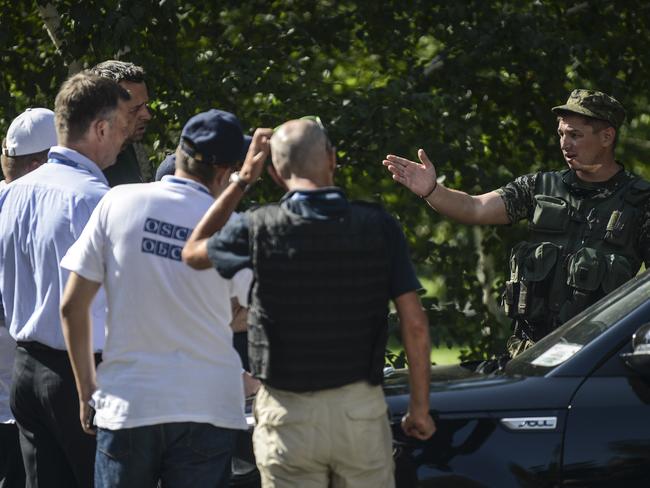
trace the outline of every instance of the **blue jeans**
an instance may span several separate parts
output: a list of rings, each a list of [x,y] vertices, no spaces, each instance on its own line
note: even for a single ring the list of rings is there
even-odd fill
[[[206,423],[179,422],[116,430],[98,429],[95,465],[95,488],[128,488],[132,487],[155,488],[159,479],[163,488],[178,488],[227,487],[230,476],[230,463],[236,440],[237,430],[216,427]]]

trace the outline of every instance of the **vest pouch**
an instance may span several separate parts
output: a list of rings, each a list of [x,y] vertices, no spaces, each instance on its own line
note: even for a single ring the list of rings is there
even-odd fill
[[[560,246],[549,242],[543,242],[533,247],[524,261],[524,265],[522,271],[522,283],[526,284],[527,289],[525,294],[527,299],[526,310],[520,310],[522,315],[530,322],[542,322],[547,318],[549,313],[548,300],[548,290],[551,286],[555,268],[561,252]],[[520,289],[520,309],[522,294]]]
[[[606,268],[606,272],[602,282],[602,288],[605,294],[608,294],[632,278],[634,274],[632,267],[628,259],[623,256],[610,254],[605,256]]]
[[[510,267],[510,280],[506,281],[505,288],[502,298],[502,304],[505,314],[509,317],[514,318],[518,317],[518,303],[520,291],[521,270],[523,265],[523,260],[532,245],[527,242],[520,242],[514,246],[511,252],[509,263]]]
[[[570,256],[567,269],[567,284],[572,287],[580,291],[591,292],[599,289],[605,276],[607,269],[605,255],[593,248],[583,247],[574,254]]]
[[[546,302],[547,290],[559,257],[561,253],[561,247],[549,242],[535,243],[522,242],[513,248],[510,261],[511,265],[511,280],[506,283],[506,289],[503,297],[504,307],[509,317],[516,318],[523,317],[529,320],[539,320],[548,314]]]
[[[515,318],[517,317],[517,308],[519,293],[519,282],[510,280],[505,283],[505,288],[504,292],[502,296],[502,305],[505,313],[508,317]]]
[[[531,224],[531,228],[538,231],[550,233],[561,233],[565,231],[570,220],[568,203],[564,199],[546,195],[534,195],[536,204]]]
[[[610,215],[606,217],[608,220],[603,240],[607,243],[622,247],[629,243],[630,239],[630,234],[632,233],[636,216],[638,212],[635,209],[627,208],[622,211],[618,210],[612,211]]]

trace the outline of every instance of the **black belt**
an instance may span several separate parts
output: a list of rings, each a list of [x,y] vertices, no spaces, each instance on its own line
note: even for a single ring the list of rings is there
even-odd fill
[[[56,349],[36,341],[16,341],[17,347],[25,348],[24,349],[29,352],[45,352],[55,354],[63,355],[67,356],[68,354],[67,350]],[[101,361],[102,353],[97,351],[94,355],[96,360]]]

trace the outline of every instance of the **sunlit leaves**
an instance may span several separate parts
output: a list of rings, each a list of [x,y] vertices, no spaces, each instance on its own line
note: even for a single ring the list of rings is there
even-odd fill
[[[61,19],[61,53],[56,52],[33,2],[0,1],[0,93],[0,128],[4,129],[15,115],[30,105],[52,106],[56,90],[68,74],[68,65],[77,60],[84,68],[116,56],[146,67],[154,117],[147,135],[153,166],[175,147],[184,120],[197,112],[214,106],[237,113],[247,131],[258,126],[274,127],[288,118],[317,113],[326,125],[339,157],[338,181],[352,197],[380,201],[396,216],[406,233],[413,259],[430,292],[426,299],[435,343],[464,343],[472,355],[494,352],[503,346],[507,328],[488,312],[477,274],[480,252],[491,255],[495,268],[492,298],[498,297],[510,246],[524,235],[525,228],[505,227],[484,232],[480,243],[472,229],[440,218],[418,198],[391,180],[380,162],[388,152],[416,159],[417,148],[425,148],[447,186],[479,194],[490,191],[525,173],[564,165],[557,147],[556,121],[549,108],[563,102],[574,87],[596,88],[612,93],[627,107],[629,124],[621,132],[618,156],[629,167],[650,177],[649,66],[650,4],[641,0],[593,0],[588,2],[467,0],[439,2],[424,0],[365,2],[345,0],[140,0],[136,2],[113,0],[51,0]],[[258,203],[277,199],[282,192],[266,180],[249,196]]]

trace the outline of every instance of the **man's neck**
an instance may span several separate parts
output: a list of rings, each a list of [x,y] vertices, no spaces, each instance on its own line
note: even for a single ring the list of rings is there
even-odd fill
[[[195,182],[204,186],[206,186],[214,198],[218,198],[223,189],[217,187],[219,185],[206,185],[206,183],[197,177],[178,168],[174,171],[174,176],[194,181]]]
[[[75,151],[84,156],[94,163],[102,170],[110,165],[103,165],[99,162],[100,160],[98,152],[90,145],[83,142],[77,142],[73,143],[65,142],[61,142],[59,145]]]
[[[292,175],[290,179],[284,181],[288,190],[290,191],[311,190],[315,190],[321,188],[333,186],[333,177],[313,178],[308,178]]]
[[[590,183],[601,183],[609,180],[621,170],[622,167],[613,157],[602,163],[594,172],[576,171],[576,176],[581,180]]]

